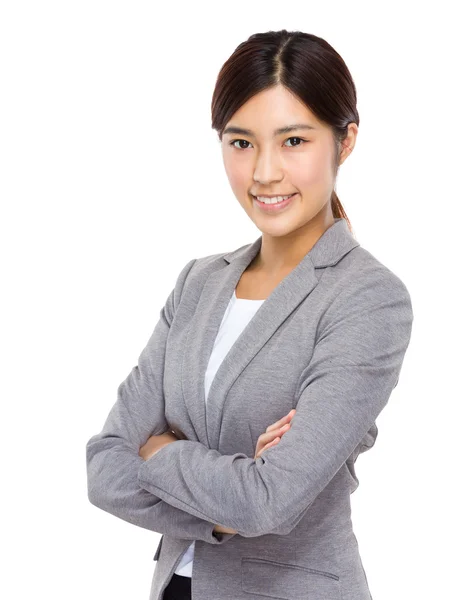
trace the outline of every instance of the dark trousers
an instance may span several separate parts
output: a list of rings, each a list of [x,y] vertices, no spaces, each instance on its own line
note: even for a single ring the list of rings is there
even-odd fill
[[[191,600],[191,577],[181,576],[174,573],[172,577],[164,591],[163,600]]]

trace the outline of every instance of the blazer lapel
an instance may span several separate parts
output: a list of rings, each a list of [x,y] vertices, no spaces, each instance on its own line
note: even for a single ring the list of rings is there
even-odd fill
[[[332,226],[328,228],[298,265],[278,284],[259,308],[233,345],[221,363],[212,382],[206,404],[204,385],[206,369],[224,313],[242,274],[261,248],[262,236],[250,244],[222,256],[222,267],[210,274],[204,286],[191,323],[182,363],[183,393],[188,412],[199,439],[210,448],[217,449],[219,445],[221,414],[230,388],[248,364],[285,320],[312,291],[319,282],[322,272],[317,270],[337,263],[342,257],[359,244],[350,232],[345,219],[339,217]]]

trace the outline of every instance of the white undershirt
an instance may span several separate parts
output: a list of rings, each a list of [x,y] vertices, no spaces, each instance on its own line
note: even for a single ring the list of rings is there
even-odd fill
[[[233,295],[224,314],[211,354],[208,364],[205,376],[205,404],[207,401],[208,393],[215,375],[221,363],[238,337],[265,300],[254,300],[237,298],[234,291]],[[177,567],[175,571],[176,575],[191,577],[194,553],[195,542],[193,541],[186,551]]]

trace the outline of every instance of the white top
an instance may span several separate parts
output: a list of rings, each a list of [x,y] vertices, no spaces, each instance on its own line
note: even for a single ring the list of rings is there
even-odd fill
[[[211,354],[208,364],[205,376],[205,402],[207,402],[208,393],[215,375],[221,363],[236,340],[262,304],[265,300],[256,300],[236,298],[235,290],[224,314]],[[195,541],[193,541],[188,548],[182,558],[175,571],[176,575],[191,577],[193,562]]]

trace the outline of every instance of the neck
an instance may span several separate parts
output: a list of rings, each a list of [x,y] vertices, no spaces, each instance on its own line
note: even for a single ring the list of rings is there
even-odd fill
[[[259,252],[253,262],[252,267],[264,274],[271,277],[283,271],[288,271],[297,266],[327,229],[335,223],[335,219],[332,214],[328,216],[324,215],[323,218],[313,220],[302,227],[284,236],[273,236],[269,234],[263,233],[262,238],[262,244]]]

